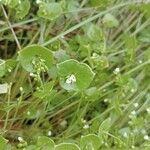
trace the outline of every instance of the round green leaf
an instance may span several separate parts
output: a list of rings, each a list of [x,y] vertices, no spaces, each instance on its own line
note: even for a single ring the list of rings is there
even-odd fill
[[[55,150],[80,150],[80,149],[76,144],[70,143],[62,143],[60,144],[55,146]]]
[[[103,18],[103,22],[105,26],[109,28],[116,27],[120,24],[119,23],[118,20],[111,14],[110,13],[106,14]]]
[[[14,16],[18,19],[23,19],[28,13],[30,9],[30,1],[28,0],[22,0],[21,2],[20,0],[20,4],[19,2],[16,8],[15,7],[16,12],[16,16]]]
[[[62,13],[62,9],[60,4],[55,2],[47,3],[42,2],[41,4],[40,2],[39,10],[38,11],[38,15],[43,18],[53,20],[60,16]]]
[[[44,62],[47,67],[50,68],[52,66],[53,60],[53,56],[52,52],[48,49],[44,47],[37,45],[34,45],[26,47],[19,52],[19,56],[18,57],[21,64],[24,69],[29,72],[35,72],[35,70],[33,66],[32,61],[38,56],[39,58],[44,60],[46,62]]]
[[[37,147],[41,147],[43,150],[47,150],[51,149],[52,150],[53,149],[55,144],[53,140],[48,137],[44,136],[39,136],[41,137],[38,137],[37,143]]]
[[[90,84],[93,79],[94,75],[94,73],[88,65],[84,63],[79,63],[78,61],[71,59],[58,64],[57,66],[58,70],[58,74],[60,78],[60,83],[63,88],[67,90],[83,90],[87,88]],[[74,80],[70,79],[73,77],[76,79]],[[66,81],[71,80],[70,83],[69,83]],[[75,82],[72,82],[73,81]]]
[[[94,134],[89,134],[85,136],[82,136],[81,138],[81,142],[80,140],[81,147],[82,149],[91,150],[98,150],[100,148],[101,144],[101,142],[98,136]]]

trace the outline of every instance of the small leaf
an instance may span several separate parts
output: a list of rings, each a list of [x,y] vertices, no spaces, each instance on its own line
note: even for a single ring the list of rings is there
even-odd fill
[[[29,0],[22,0],[21,2],[20,0],[20,4],[19,2],[16,8],[15,7],[16,13],[16,18],[19,19],[23,19],[28,13],[30,8],[30,4]]]
[[[100,27],[99,27],[94,24],[88,24],[85,32],[87,33],[87,36],[90,40],[95,41],[99,41],[103,39],[103,35],[101,29],[100,31]]]
[[[35,70],[33,66],[32,62],[36,57],[40,57],[39,58],[44,60],[46,62],[44,62],[48,69],[49,68],[52,66],[53,60],[53,56],[52,52],[48,49],[44,47],[37,45],[32,45],[27,47],[26,47],[19,52],[19,56],[18,57],[21,64],[24,69],[29,72],[35,72]]]
[[[40,146],[42,150],[53,150],[54,149],[54,145],[55,145],[54,141],[48,137],[44,136],[40,136],[39,138],[38,136],[37,145],[39,148]]]
[[[27,146],[25,150],[37,150],[37,147],[34,145],[31,145]]]
[[[107,119],[103,121],[99,128],[99,134],[103,133],[103,131],[108,132],[111,126],[111,118],[107,118]]]
[[[116,27],[120,24],[119,23],[118,20],[111,14],[110,13],[106,14],[103,18],[103,22],[105,26],[109,28]]]
[[[89,134],[85,136],[82,136],[81,138],[81,142],[80,140],[81,148],[84,150],[98,150],[100,148],[101,144],[100,138],[96,135],[94,134]]]
[[[48,3],[42,2],[41,4],[40,2],[38,13],[39,16],[46,19],[53,20],[60,16],[62,13],[62,9],[60,4],[55,2]]]
[[[58,64],[57,66],[58,70],[58,74],[60,78],[60,83],[63,88],[67,90],[83,90],[87,88],[90,84],[94,77],[94,73],[88,65],[84,63],[79,63],[78,61],[71,59],[69,60],[68,60]],[[68,82],[66,81],[70,81],[70,83]],[[73,78],[75,79],[72,79]]]
[[[48,82],[46,83],[39,88],[34,94],[34,96],[39,98],[42,99],[48,99],[50,101],[53,96],[55,92],[53,91],[53,87],[54,83],[52,82]]]
[[[80,149],[76,144],[70,143],[62,143],[57,145],[56,145],[54,150],[80,150]]]
[[[54,56],[57,60],[59,62],[65,61],[65,60],[69,59],[69,55],[66,54],[66,51],[62,50],[59,50],[55,52],[54,55]]]
[[[6,150],[7,142],[6,138],[5,140],[1,135],[0,138],[0,150]]]

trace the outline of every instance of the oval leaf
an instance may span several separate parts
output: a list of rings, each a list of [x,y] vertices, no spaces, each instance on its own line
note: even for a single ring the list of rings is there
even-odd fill
[[[80,149],[76,144],[70,143],[62,143],[60,144],[55,146],[55,150],[80,150]]]
[[[81,141],[80,142],[82,149],[93,150],[98,150],[100,148],[101,144],[101,142],[98,136],[94,134],[89,134],[85,136],[83,136],[81,137]]]
[[[83,90],[87,88],[90,84],[93,79],[94,75],[94,73],[88,65],[84,63],[79,63],[78,61],[71,59],[58,64],[57,66],[58,70],[58,74],[60,78],[60,83],[63,88],[67,90]]]
[[[41,4],[40,2],[39,10],[38,11],[38,15],[43,18],[53,20],[60,16],[62,13],[62,9],[60,4],[55,2],[47,3],[42,2]]]
[[[39,138],[38,136],[37,145],[39,147],[40,147],[44,150],[48,149],[47,150],[49,149],[53,149],[55,144],[53,140],[48,137],[44,136],[40,136]]]
[[[34,66],[33,66],[32,62],[36,57],[40,57],[39,58],[44,60],[46,62],[44,62],[47,67],[50,68],[52,66],[53,60],[53,56],[52,52],[48,49],[44,47],[37,45],[33,45],[26,47],[19,52],[19,60],[22,66],[26,71],[31,72],[35,72]]]

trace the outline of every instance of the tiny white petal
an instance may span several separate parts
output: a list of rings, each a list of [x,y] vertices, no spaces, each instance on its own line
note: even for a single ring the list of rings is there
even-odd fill
[[[18,137],[18,141],[21,142],[23,142],[24,141],[22,137]]]
[[[31,114],[29,110],[27,113],[27,115],[30,115]]]
[[[69,84],[76,82],[76,78],[73,74],[69,76],[68,76],[66,80],[66,83]]]
[[[48,136],[51,136],[52,134],[52,132],[50,131],[48,131]]]
[[[150,113],[150,108],[147,108],[146,110],[149,115]]]
[[[136,115],[136,111],[134,109],[131,113],[132,115]]]
[[[86,123],[83,127],[84,129],[88,129],[89,127],[88,123],[87,125]]]
[[[142,60],[139,60],[140,65],[142,62]]]
[[[125,131],[123,135],[126,139],[128,136],[126,132]]]
[[[131,92],[134,93],[135,91],[135,89],[131,89]]]
[[[130,147],[133,149],[136,147],[133,145]]]
[[[133,104],[136,109],[139,105],[138,103],[137,103],[135,103]]]
[[[145,140],[149,140],[149,136],[147,135],[145,135],[144,138]]]
[[[115,73],[113,74],[118,74],[120,72],[120,68],[116,68],[113,72]]]

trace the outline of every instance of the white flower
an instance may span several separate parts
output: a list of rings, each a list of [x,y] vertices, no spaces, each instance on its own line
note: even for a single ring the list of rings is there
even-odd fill
[[[21,142],[23,142],[24,141],[22,137],[18,137],[18,141]]]
[[[150,113],[150,108],[147,108],[146,110],[149,115]]]
[[[128,136],[126,132],[124,132],[123,135],[126,139]]]
[[[104,99],[105,104],[107,101],[108,103],[108,99]]]
[[[149,136],[147,135],[145,135],[144,138],[144,140],[149,140]]]
[[[23,87],[22,87],[19,88],[21,93],[23,91]]]
[[[136,115],[136,111],[134,109],[131,113],[132,115]]]
[[[120,68],[116,68],[113,72],[114,74],[118,74],[120,72]]]
[[[32,113],[29,111],[28,110],[27,115],[30,115]]]
[[[88,123],[87,125],[86,123],[83,127],[83,129],[88,129],[89,127]]]
[[[138,103],[137,103],[135,103],[133,104],[136,109],[139,105]]]
[[[51,136],[52,134],[52,132],[50,131],[48,131],[48,136]]]
[[[82,123],[86,123],[86,120],[82,118],[81,121]]]
[[[131,89],[131,92],[134,93],[135,91],[135,89]]]
[[[73,74],[69,76],[68,76],[66,80],[67,85],[68,84],[71,84],[76,82],[76,78]]]
[[[142,60],[139,60],[140,65],[142,62]]]
[[[136,147],[133,145],[130,147],[133,149]]]
[[[42,2],[41,0],[36,0],[37,5],[38,4]]]

